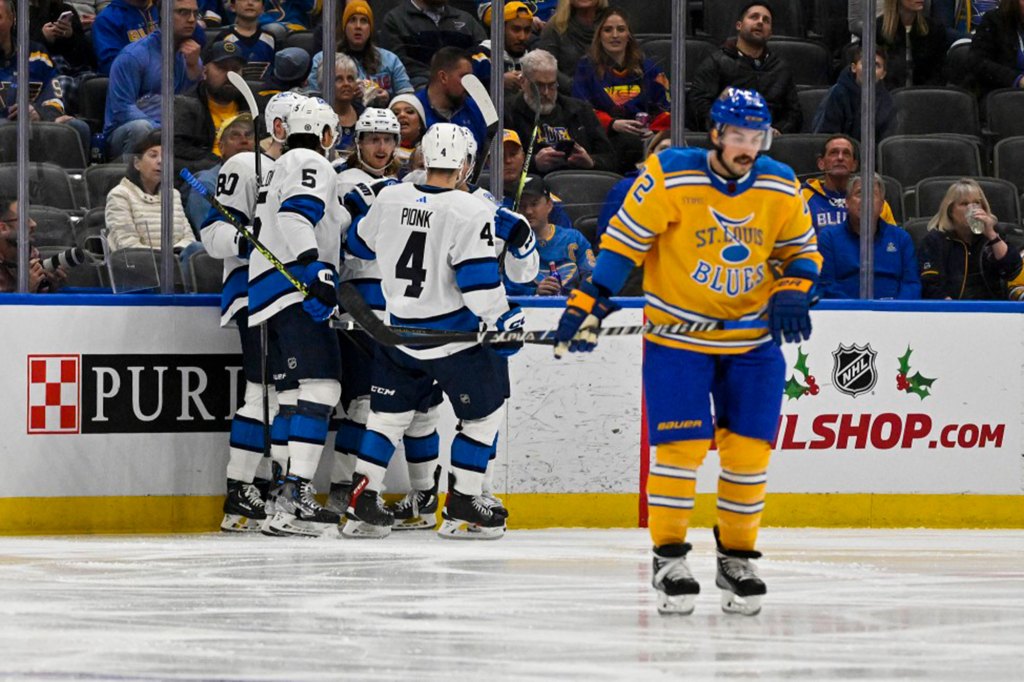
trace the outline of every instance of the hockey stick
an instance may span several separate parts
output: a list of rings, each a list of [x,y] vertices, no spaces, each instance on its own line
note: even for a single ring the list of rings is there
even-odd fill
[[[263,183],[262,166],[261,162],[262,150],[260,144],[260,115],[258,106],[251,89],[239,73],[229,71],[226,78],[242,95],[249,110],[253,126],[254,152],[254,167],[257,184],[257,205]],[[260,326],[260,337],[261,355],[260,359],[261,375],[262,421],[264,450],[263,457],[270,457],[271,428],[269,410],[269,362],[268,358],[269,350],[268,325],[265,320]]]
[[[339,300],[354,321],[332,322],[332,327],[341,331],[362,329],[383,346],[419,345],[444,345],[450,343],[479,343],[490,344],[508,342],[519,342],[543,345],[555,345],[555,330],[529,331],[518,330],[508,331],[459,332],[408,327],[389,326],[380,320],[355,288],[350,284],[342,283],[339,288]],[[766,329],[764,320],[742,321],[717,320],[700,322],[689,322],[666,325],[649,324],[612,327],[601,327],[596,330],[597,336],[622,336],[653,333],[662,334],[747,329]]]
[[[470,175],[469,182],[475,184],[483,168],[490,151],[494,137],[497,131],[500,118],[487,90],[476,76],[472,74],[468,74],[462,77],[462,84],[466,91],[476,104],[483,116],[487,129],[486,142],[483,149],[479,151],[475,166]]]
[[[540,93],[535,83],[528,81],[528,84],[537,103],[537,108],[535,112],[530,142],[527,149],[523,168],[521,172],[513,204],[512,210],[518,212],[521,199],[529,172],[529,168],[535,149],[536,141],[539,134],[540,119],[541,115],[540,108]]]

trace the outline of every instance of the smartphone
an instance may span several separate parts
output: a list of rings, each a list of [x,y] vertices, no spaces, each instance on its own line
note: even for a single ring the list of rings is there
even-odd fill
[[[62,13],[59,18],[58,22],[70,23],[72,19],[73,12],[69,10]]]
[[[567,156],[571,155],[575,150],[575,142],[572,140],[560,140],[554,144],[555,150],[564,154]]]

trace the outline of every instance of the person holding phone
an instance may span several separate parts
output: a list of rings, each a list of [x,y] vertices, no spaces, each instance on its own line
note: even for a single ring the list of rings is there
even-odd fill
[[[95,56],[86,35],[82,19],[75,8],[62,0],[31,0],[29,14],[30,40],[43,44],[49,54],[54,60],[54,64],[61,75],[76,75],[83,72],[95,69]]]
[[[506,121],[509,128],[515,131],[527,148],[532,135],[537,135],[534,153],[530,161],[529,172],[541,175],[557,170],[572,169],[619,171],[620,163],[609,140],[590,103],[560,94],[558,90],[558,65],[553,55],[540,49],[527,53],[521,60],[524,78],[529,84],[518,97],[506,100]],[[534,120],[538,121],[538,129],[534,131]]]

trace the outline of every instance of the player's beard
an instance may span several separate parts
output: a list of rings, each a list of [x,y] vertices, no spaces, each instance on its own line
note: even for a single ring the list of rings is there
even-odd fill
[[[749,173],[755,160],[753,157],[744,154],[733,158],[732,161],[727,161],[720,147],[714,151],[721,166],[727,170],[729,174],[729,179],[735,179]],[[741,169],[737,168],[737,162],[742,162],[749,165]]]

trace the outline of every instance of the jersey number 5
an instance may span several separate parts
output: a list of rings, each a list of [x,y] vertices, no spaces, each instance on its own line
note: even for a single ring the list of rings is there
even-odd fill
[[[419,298],[423,292],[423,283],[427,277],[427,273],[423,266],[426,241],[426,232],[412,232],[397,262],[395,273],[396,278],[411,281],[405,292],[405,296],[412,298]]]

